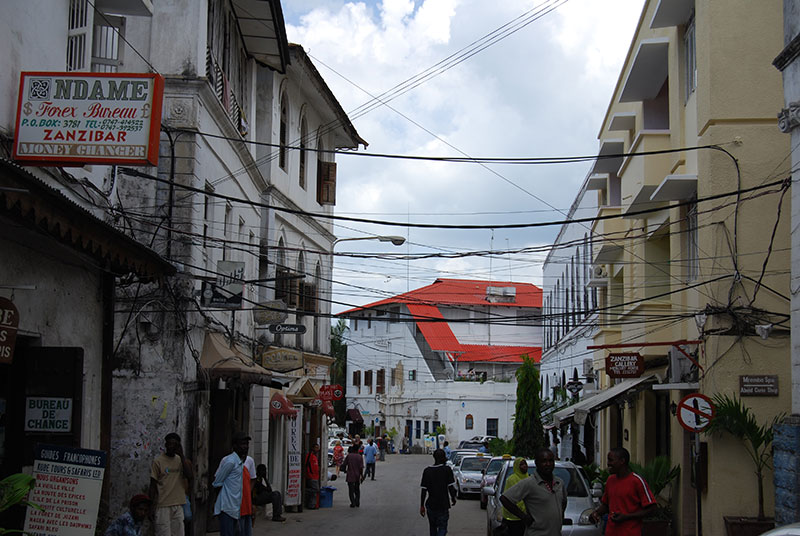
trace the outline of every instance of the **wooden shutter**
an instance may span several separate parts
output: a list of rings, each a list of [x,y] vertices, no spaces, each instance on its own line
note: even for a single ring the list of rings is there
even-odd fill
[[[320,205],[335,205],[336,199],[336,162],[331,162],[317,161],[317,200]]]

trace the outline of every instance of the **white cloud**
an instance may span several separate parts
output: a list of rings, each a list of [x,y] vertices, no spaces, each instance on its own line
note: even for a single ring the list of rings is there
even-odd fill
[[[385,106],[360,117],[353,113],[353,122],[372,152],[438,155],[459,155],[450,144],[472,156],[542,156],[584,154],[596,151],[598,131],[644,0],[570,0],[553,12],[394,100],[388,104],[442,139],[442,141]],[[289,40],[302,44],[347,112],[369,101],[369,96],[323,66],[323,62],[376,96],[433,65],[482,36],[539,4],[542,0],[505,0],[499,3],[482,0],[381,0],[369,2],[304,1],[305,11],[294,5],[286,14]],[[370,214],[370,218],[397,221],[479,224],[561,220],[564,214],[550,208],[567,209],[589,166],[492,166],[502,177],[476,165],[339,157],[337,213]],[[448,277],[489,277],[489,259],[473,258],[401,262],[367,260],[359,264],[360,273],[337,271],[333,278],[373,288],[407,290],[406,273],[412,278],[410,289],[429,283],[439,274]],[[413,252],[488,250],[491,232],[487,230],[446,231],[360,225],[336,228],[340,236],[354,236],[359,233],[410,234]],[[533,230],[496,230],[494,249],[515,248],[552,241],[559,229],[550,227]],[[513,260],[510,272],[517,281],[540,281],[540,270],[528,257]],[[371,241],[350,243],[371,252],[407,251]],[[493,258],[492,269],[508,278],[508,255]],[[340,300],[362,304],[379,297],[362,293]],[[341,264],[353,269],[352,259]]]

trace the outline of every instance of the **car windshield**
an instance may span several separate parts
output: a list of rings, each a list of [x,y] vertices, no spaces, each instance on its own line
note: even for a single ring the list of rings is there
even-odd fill
[[[490,461],[486,468],[486,475],[494,475],[499,473],[505,461],[501,459],[497,459]]]
[[[461,464],[461,471],[473,471],[478,472],[482,471],[489,461],[488,459],[474,458],[465,458]]]
[[[554,475],[562,480],[566,488],[568,497],[588,497],[588,492],[577,470],[571,467],[556,467],[554,470]],[[527,474],[532,475],[535,470],[535,466],[530,462]],[[510,465],[506,475],[506,481],[504,484],[504,491],[507,478],[511,475],[512,470]]]

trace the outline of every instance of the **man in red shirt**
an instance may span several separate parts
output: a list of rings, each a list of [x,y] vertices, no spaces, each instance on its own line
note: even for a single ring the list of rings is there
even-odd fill
[[[590,519],[597,524],[603,515],[610,512],[605,532],[606,536],[642,536],[642,519],[648,515],[656,506],[656,500],[645,480],[639,475],[631,471],[629,466],[630,454],[625,448],[618,447],[611,450],[607,456],[607,461],[610,475],[607,480],[604,494],[601,500],[601,505],[591,514]]]
[[[305,465],[306,479],[306,509],[316,509],[317,505],[320,488],[320,469],[318,455],[320,448],[318,444],[315,444],[307,456]]]

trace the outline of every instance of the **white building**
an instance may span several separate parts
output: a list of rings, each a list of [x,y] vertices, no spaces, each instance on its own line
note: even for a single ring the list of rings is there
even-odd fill
[[[331,221],[313,215],[333,213],[337,178],[333,150],[365,144],[301,47],[287,43],[280,0],[117,1],[109,0],[11,1],[1,24],[7,53],[2,58],[0,128],[5,140],[13,136],[20,71],[156,73],[164,79],[158,167],[93,165],[33,172],[109,224],[91,233],[61,227],[67,238],[84,240],[77,247],[88,268],[66,262],[54,265],[49,275],[36,275],[40,285],[60,290],[21,303],[23,310],[70,311],[57,320],[73,326],[76,318],[86,319],[86,332],[59,327],[53,346],[84,347],[83,394],[96,403],[85,405],[79,445],[109,450],[107,516],[114,516],[125,509],[130,496],[148,489],[150,463],[169,432],[178,432],[197,471],[192,493],[195,531],[206,532],[213,496],[210,485],[220,457],[230,452],[232,434],[240,429],[252,436],[251,456],[269,466],[271,483],[285,494],[289,506],[296,497],[288,489],[288,417],[270,412],[270,399],[279,392],[301,407],[302,451],[326,436],[323,409],[315,400],[328,374],[331,253],[333,240]],[[241,304],[230,307],[210,304],[207,298],[230,271],[243,286]],[[305,334],[271,336],[265,324],[281,322],[304,325]],[[34,334],[56,321],[28,316],[24,327]],[[41,271],[47,266],[38,256],[19,256],[20,261]],[[3,255],[1,272],[22,272]],[[116,291],[104,280],[125,275]],[[52,255],[60,249],[44,242],[42,249]],[[87,212],[76,223],[95,224]]]
[[[525,354],[538,363],[541,353],[542,335],[540,323],[541,291],[534,284],[447,279],[438,279],[431,285],[341,313],[351,321],[348,339],[347,405],[352,430],[359,431],[361,425],[374,428],[375,435],[394,429],[400,433],[395,440],[396,444],[419,445],[425,434],[434,434],[440,425],[446,426],[447,440],[454,444],[477,435],[491,435],[510,439],[516,400],[515,372]]]

